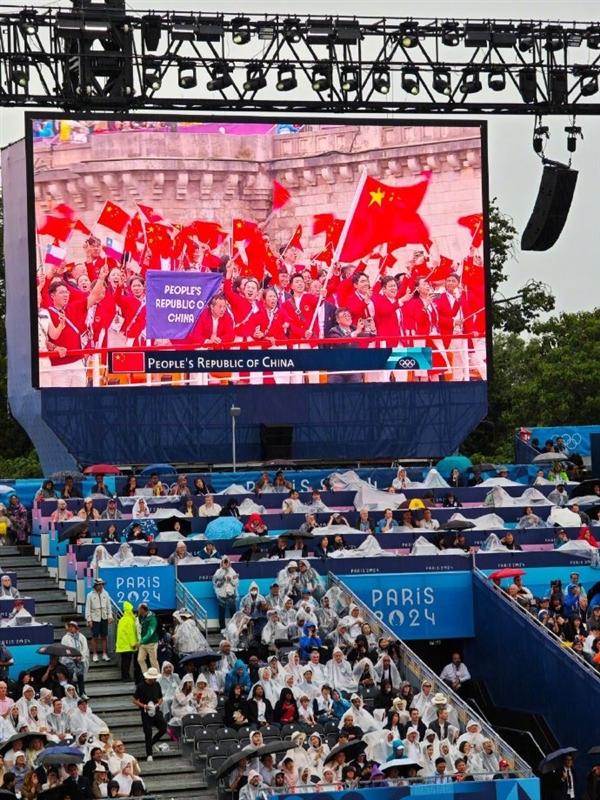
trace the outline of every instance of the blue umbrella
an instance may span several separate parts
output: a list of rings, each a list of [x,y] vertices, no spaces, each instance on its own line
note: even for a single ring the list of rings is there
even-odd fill
[[[210,521],[205,530],[205,535],[208,540],[223,540],[236,538],[242,530],[242,522],[236,517],[218,517]]]
[[[472,467],[472,462],[468,457],[460,455],[456,455],[454,456],[448,456],[440,460],[436,465],[436,469],[445,477],[449,476],[453,469],[457,469],[462,472],[467,470]]]
[[[148,466],[140,472],[139,477],[150,477],[152,474],[156,474],[160,476],[169,475],[177,475],[177,470],[172,465],[165,463],[156,463]]]
[[[562,765],[564,757],[568,755],[575,755],[579,752],[576,748],[570,747],[565,747],[550,753],[539,763],[538,770],[541,774],[546,774],[553,771],[553,770]]]

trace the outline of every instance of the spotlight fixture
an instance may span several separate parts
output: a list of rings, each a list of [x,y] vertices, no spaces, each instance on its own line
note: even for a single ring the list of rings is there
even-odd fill
[[[196,68],[194,62],[190,60],[183,60],[180,64],[178,70],[178,84],[181,89],[190,89],[197,86],[197,81]]]
[[[406,68],[402,70],[401,86],[403,90],[413,95],[417,95],[420,89],[419,82],[419,71],[413,68]]]
[[[276,87],[278,91],[290,91],[296,89],[298,84],[295,74],[295,67],[292,65],[287,63],[283,63],[279,65]]]
[[[401,24],[400,29],[400,41],[403,48],[413,48],[417,46],[419,40],[418,35],[418,23],[410,21],[408,21]]]
[[[38,29],[38,24],[36,19],[37,13],[35,10],[22,10],[19,14],[19,19],[18,26],[20,31],[23,36],[31,36],[36,34]]]
[[[175,16],[172,18],[171,31],[171,36],[174,41],[194,41],[196,33],[194,17],[184,16]]]
[[[232,20],[232,41],[236,44],[240,45],[248,43],[251,39],[250,20],[248,17],[240,16]]]
[[[142,17],[141,22],[142,39],[146,50],[153,52],[157,50],[160,42],[162,29],[162,22],[161,17],[155,14],[147,14]]]
[[[549,52],[555,52],[563,48],[564,44],[564,31],[562,27],[557,25],[548,25],[545,29],[545,41],[544,48]]]
[[[277,26],[275,21],[267,20],[256,22],[257,38],[260,40],[269,41],[275,38],[277,30]]]
[[[307,44],[314,45],[328,45],[334,40],[334,31],[331,20],[327,18],[319,19],[314,19],[309,19],[307,26],[306,39]]]
[[[536,69],[533,67],[525,67],[520,69],[518,74],[519,88],[522,98],[525,103],[534,103],[536,100],[537,88]]]
[[[539,125],[535,127],[533,135],[533,148],[535,153],[539,155],[543,154],[545,143],[549,138],[549,128],[546,126]]]
[[[505,89],[506,85],[506,76],[504,68],[496,66],[491,68],[488,75],[488,87],[494,91],[501,91]]]
[[[586,34],[587,44],[589,48],[594,49],[600,49],[600,25],[592,25],[587,29]]]
[[[334,38],[336,43],[349,45],[358,43],[363,37],[359,23],[354,20],[350,21],[346,20],[337,20],[334,29]]]
[[[160,73],[161,59],[148,58],[144,60],[143,75],[144,87],[152,91],[156,91],[161,88],[162,82],[162,78]]]
[[[10,79],[12,83],[21,88],[27,88],[29,81],[29,68],[26,58],[20,57],[22,58],[15,58],[10,65]]]
[[[67,40],[74,39],[85,39],[89,41],[99,38],[109,38],[111,29],[110,23],[98,19],[84,18],[80,15],[67,13],[62,14],[58,13],[56,17],[55,30],[58,36]]]
[[[342,91],[347,92],[356,91],[360,84],[360,70],[356,67],[344,67],[341,71],[341,79],[340,83]]]
[[[390,72],[388,67],[378,67],[373,70],[373,86],[374,90],[382,94],[388,94],[390,90]]]
[[[573,124],[573,125],[568,126],[564,129],[567,134],[567,149],[569,153],[575,153],[577,146],[577,139],[580,138],[583,140],[582,128]]]
[[[526,52],[532,49],[534,42],[534,28],[532,24],[528,23],[520,23],[517,28],[517,37],[518,47],[520,52]]]
[[[331,62],[322,60],[324,61],[317,62],[313,68],[311,82],[313,90],[319,92],[325,91],[331,88],[331,81],[332,71]]]
[[[300,20],[297,18],[290,18],[285,20],[284,19],[282,31],[284,39],[289,43],[297,43],[301,41],[302,36],[302,32]]]
[[[468,69],[463,72],[459,88],[462,93],[467,94],[475,93],[481,91],[482,85],[479,75],[479,71],[476,69]]]
[[[222,17],[217,16],[213,17],[205,16],[200,16],[197,21],[196,34],[196,40],[206,42],[220,42],[224,34],[224,26]]]
[[[227,62],[223,61],[215,64],[210,71],[211,79],[206,84],[208,91],[220,91],[232,85],[233,81],[231,74],[233,67]]]
[[[460,28],[458,22],[449,21],[442,23],[441,41],[443,45],[453,47],[458,45],[460,41]]]
[[[566,103],[568,95],[567,73],[565,69],[559,68],[550,70],[549,81],[549,99],[551,104],[560,105]]]
[[[573,74],[580,78],[580,91],[582,96],[591,96],[597,93],[599,88],[598,73],[593,67],[583,66],[574,69]]]
[[[464,31],[464,43],[466,48],[472,48],[489,47],[491,40],[491,28],[490,24],[472,23],[466,23]]]
[[[243,91],[254,92],[266,87],[267,83],[263,67],[257,63],[252,63],[248,65],[246,72],[246,80],[243,85]]]
[[[434,70],[432,85],[434,90],[442,94],[449,95],[451,94],[451,73],[449,69],[441,68]]]

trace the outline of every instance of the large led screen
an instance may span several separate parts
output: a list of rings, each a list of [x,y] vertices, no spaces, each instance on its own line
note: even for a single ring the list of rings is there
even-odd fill
[[[485,166],[482,125],[335,121],[299,123],[260,120],[88,119],[53,117],[28,120],[32,219],[31,246],[34,259],[38,385],[43,388],[178,385],[204,386],[479,381],[486,380],[486,298],[484,184]]]

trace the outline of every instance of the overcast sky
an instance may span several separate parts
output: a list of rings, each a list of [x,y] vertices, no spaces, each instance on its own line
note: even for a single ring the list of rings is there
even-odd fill
[[[547,282],[555,291],[559,311],[589,310],[599,305],[596,272],[600,259],[600,244],[597,195],[600,184],[600,120],[582,116],[579,121],[586,139],[579,143],[573,166],[581,171],[567,224],[557,244],[547,253],[517,253],[517,261],[512,263],[507,293],[512,292],[531,277]],[[323,14],[325,7],[330,14],[395,16],[417,14],[424,17],[543,19],[600,21],[600,3],[596,0],[433,0],[421,0],[417,3],[400,0],[348,0],[325,3],[320,0],[226,0],[213,4],[206,2],[201,3],[203,11],[218,10],[226,12]],[[542,166],[531,149],[532,117],[488,117],[489,132],[490,197],[496,196],[503,211],[510,215],[520,233],[528,220],[538,189]],[[23,111],[3,109],[0,113],[0,147],[23,136]],[[568,123],[565,118],[557,117],[547,119],[552,134],[546,155],[561,162],[567,158],[564,128]],[[201,10],[198,0],[130,0],[127,7],[134,9],[168,8],[175,10]],[[63,0],[62,6],[69,7],[67,0]]]

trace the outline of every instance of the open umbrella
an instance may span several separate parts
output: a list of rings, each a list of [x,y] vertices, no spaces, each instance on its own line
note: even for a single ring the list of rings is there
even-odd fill
[[[564,453],[556,452],[542,452],[537,455],[532,459],[532,463],[543,463],[564,462],[568,461],[568,457]]]
[[[217,779],[218,779],[229,773],[242,759],[256,756],[258,752],[257,748],[251,746],[235,752],[227,758],[225,762],[221,765],[216,774]],[[289,749],[289,742],[286,749]]]
[[[583,481],[573,488],[570,493],[572,498],[582,496],[595,494],[594,489],[595,486],[600,486],[600,478],[591,478]]]
[[[172,465],[165,463],[156,463],[148,466],[140,472],[139,476],[142,478],[147,478],[154,474],[161,476],[169,475],[176,476],[178,471]]]
[[[304,533],[299,530],[287,530],[280,535],[285,536],[291,538],[298,538],[307,539],[314,538],[313,533],[309,532]],[[331,527],[335,530],[335,525]]]
[[[89,466],[84,469],[84,474],[87,475],[93,474],[92,475],[98,474],[107,475],[121,475],[121,470],[117,467],[113,465],[105,464],[95,464]]]
[[[450,520],[440,527],[445,530],[463,530],[472,529],[476,527],[475,523],[469,520],[455,519],[457,520]]]
[[[543,760],[538,764],[538,771],[542,774],[546,774],[561,766],[565,756],[578,754],[578,749],[571,747],[565,747],[547,754]]]
[[[205,665],[212,661],[217,661],[221,658],[221,654],[208,650],[199,650],[185,656],[178,662],[182,665],[193,661],[199,665]]]
[[[89,523],[84,521],[75,523],[64,528],[58,535],[58,541],[73,540],[80,538],[87,538],[87,534],[89,534]]]
[[[589,755],[600,754],[600,745],[598,745],[590,748],[587,752]]]
[[[354,740],[335,747],[329,752],[323,763],[327,763],[336,757],[340,753],[345,753],[347,757],[347,760],[353,760],[365,750],[367,746],[367,743],[361,740]]]
[[[75,648],[70,647],[59,643],[53,643],[44,645],[38,648],[36,652],[43,655],[74,658],[73,657],[81,657],[81,652]]]
[[[394,768],[398,768],[415,767],[420,770],[422,767],[419,763],[410,758],[406,757],[407,758],[400,758],[391,760],[380,765],[379,769],[383,772],[385,772],[389,769]]]
[[[243,536],[234,540],[230,547],[233,549],[243,549],[252,545],[273,544],[274,539],[268,536]]]
[[[243,523],[236,517],[226,516],[228,517],[217,517],[211,520],[207,525],[205,529],[205,535],[208,540],[225,540],[234,539],[239,536],[242,531]]]
[[[75,470],[63,470],[52,473],[49,477],[51,480],[62,482],[68,477],[72,477],[74,481],[81,481],[85,479],[85,475],[79,471]]]
[[[505,578],[512,578],[525,575],[527,573],[523,570],[518,568],[503,568],[496,571],[487,576],[492,580],[497,580]]]
[[[437,471],[445,477],[450,475],[450,474],[453,469],[457,469],[462,472],[466,471],[472,467],[472,461],[468,457],[459,455],[443,457],[436,465]]]
[[[23,747],[27,748],[33,739],[39,738],[45,741],[47,738],[45,733],[31,733],[18,733],[11,736],[0,745],[0,754],[4,755],[12,746],[15,741],[23,741]]]
[[[269,754],[274,754],[287,751],[293,743],[289,740],[276,741],[263,745],[258,748],[256,753],[258,757]]]
[[[81,763],[85,760],[83,752],[77,748],[71,747],[65,747],[63,748],[47,748],[37,757],[37,762],[45,766],[54,765],[62,765],[76,763]]]
[[[156,524],[159,532],[166,532],[175,530],[174,526],[176,521],[180,524],[180,532],[185,535],[191,533],[191,524],[188,518],[182,516],[172,515],[164,518],[155,518]]]

